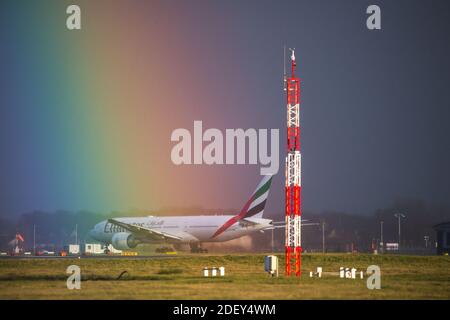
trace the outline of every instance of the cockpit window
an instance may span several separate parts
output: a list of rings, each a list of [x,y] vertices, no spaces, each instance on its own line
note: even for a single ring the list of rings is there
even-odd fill
[[[111,228],[112,224],[108,222],[108,223],[105,224],[104,232],[107,233],[111,233]]]

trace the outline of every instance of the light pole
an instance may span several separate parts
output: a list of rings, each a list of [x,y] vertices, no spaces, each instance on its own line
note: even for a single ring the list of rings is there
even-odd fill
[[[425,244],[425,248],[429,248],[428,247],[429,236],[424,236]]]
[[[325,253],[325,224],[326,223],[322,222],[322,252]]]
[[[34,223],[33,228],[33,255],[36,255],[36,226]]]
[[[397,219],[398,217],[398,244],[400,250],[401,234],[401,218],[405,218],[406,216],[404,214],[400,213],[395,213],[394,215]]]
[[[380,242],[381,248],[380,248],[381,253],[384,253],[384,246],[383,229],[383,223],[385,222],[381,221],[380,222]]]

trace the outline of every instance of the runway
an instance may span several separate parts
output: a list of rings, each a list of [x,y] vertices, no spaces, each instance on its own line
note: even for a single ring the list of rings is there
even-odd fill
[[[151,260],[157,260],[174,259],[179,257],[176,255],[163,255],[143,256],[145,255],[139,256],[128,256],[110,255],[112,256],[104,255],[98,255],[76,256],[53,256],[0,256],[0,260],[61,260],[68,259],[66,260],[83,259],[97,259],[108,260],[113,259],[113,260],[117,259],[146,260],[144,259]]]

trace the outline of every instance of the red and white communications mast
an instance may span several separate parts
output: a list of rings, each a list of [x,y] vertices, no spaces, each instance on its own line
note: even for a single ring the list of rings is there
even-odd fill
[[[285,188],[286,196],[285,211],[286,215],[285,246],[286,275],[290,276],[293,271],[292,264],[294,260],[295,266],[295,272],[296,276],[301,276],[301,255],[302,251],[301,244],[301,164],[300,141],[300,79],[295,76],[295,69],[296,65],[294,49],[290,49],[292,53],[291,56],[291,73],[290,77],[285,78],[285,88],[287,96],[287,151],[285,169],[286,179]]]

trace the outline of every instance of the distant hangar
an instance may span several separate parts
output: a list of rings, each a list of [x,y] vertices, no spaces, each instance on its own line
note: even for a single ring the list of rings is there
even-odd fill
[[[450,250],[450,222],[442,222],[432,227],[436,231],[437,235],[436,240],[437,238],[437,243],[436,247],[438,256],[439,255],[448,255]]]

